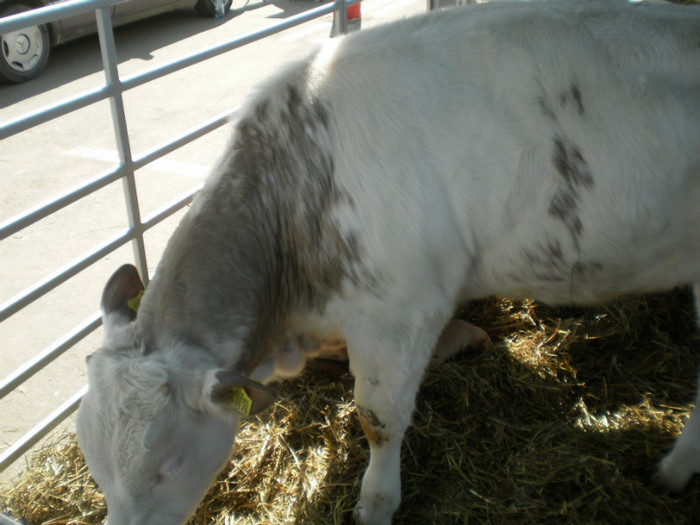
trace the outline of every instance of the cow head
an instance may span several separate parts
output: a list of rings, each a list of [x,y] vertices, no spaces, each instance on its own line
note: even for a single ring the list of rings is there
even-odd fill
[[[81,405],[77,420],[78,441],[94,478],[106,495],[109,525],[175,524],[184,522],[194,510],[215,476],[227,461],[242,414],[254,414],[267,407],[275,397],[273,390],[242,376],[233,370],[218,368],[205,353],[176,342],[157,348],[146,348],[136,315],[137,304],[144,287],[134,266],[124,266],[117,271],[107,284],[102,299],[105,345],[88,359],[89,389]]]

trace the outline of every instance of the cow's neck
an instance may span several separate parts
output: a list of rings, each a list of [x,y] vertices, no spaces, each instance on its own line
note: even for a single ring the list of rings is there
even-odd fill
[[[339,291],[346,279],[353,279],[359,248],[353,236],[341,233],[333,214],[337,205],[352,205],[350,199],[339,190],[334,179],[327,116],[321,104],[295,102],[296,117],[273,115],[268,103],[262,100],[257,110],[240,122],[229,155],[220,163],[218,176],[212,177],[170,241],[145,301],[153,318],[148,323],[178,337],[208,348],[225,345],[227,341],[245,339],[243,359],[251,365],[264,358],[283,335],[280,331],[286,316],[306,310],[322,311],[331,294]]]

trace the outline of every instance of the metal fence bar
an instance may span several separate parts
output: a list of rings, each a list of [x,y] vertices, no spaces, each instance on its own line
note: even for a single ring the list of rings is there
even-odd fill
[[[0,399],[6,396],[15,388],[34,375],[47,365],[98,328],[101,324],[101,315],[98,313],[91,317],[57,342],[52,345],[6,377],[0,383]],[[144,230],[148,230],[189,204],[201,189],[202,185],[198,186],[163,206],[144,219]]]
[[[144,228],[149,229],[166,219],[184,207],[190,204],[196,195],[201,190],[203,183],[194,188],[152,213],[151,215],[144,219]]]
[[[82,398],[88,390],[86,385],[50,414],[36,425],[11,446],[0,455],[0,472],[2,471],[19,458],[33,446],[74,412],[76,411]]]
[[[41,124],[101,101],[109,97],[110,93],[105,85],[86,91],[74,97],[60,101],[56,104],[48,105],[37,110],[7,121],[0,126],[0,140],[2,140]]]
[[[114,171],[99,176],[91,181],[72,190],[50,202],[42,204],[20,216],[9,220],[0,226],[0,241],[18,231],[98,190],[122,177],[123,165]],[[134,171],[226,124],[231,117],[238,109],[238,107],[188,131],[184,134],[146,153],[139,158],[133,160]],[[59,272],[32,286],[0,306],[0,323],[64,282],[73,276]],[[154,223],[150,220],[144,220],[142,224],[143,233],[168,216]],[[174,202],[180,203],[180,198]]]
[[[133,249],[135,262],[145,284],[148,285],[149,274],[143,237],[143,230],[138,200],[134,168],[122,94],[123,90],[119,77],[118,68],[118,63],[110,14],[104,6],[96,10],[96,19],[106,83],[114,91],[110,98],[110,105],[115,136],[120,165],[124,167],[123,186],[130,229],[133,233]]]
[[[0,400],[7,395],[15,388],[24,382],[50,363],[97,329],[101,324],[101,316],[98,312],[65,336],[6,377],[0,383]]]
[[[57,212],[64,208],[118,180],[122,177],[122,166],[102,173],[58,195],[6,220],[0,224],[0,241],[5,239],[25,228],[52,214]],[[3,319],[0,314],[0,321]]]
[[[21,230],[93,193],[122,178],[124,166],[118,166],[66,191],[66,192],[10,218],[0,224],[0,241],[13,235]],[[198,126],[171,140],[161,144],[133,159],[133,168],[137,170],[224,125],[233,117],[240,107],[236,107]],[[0,321],[3,319],[0,313]]]
[[[45,24],[63,18],[96,10],[98,8],[109,6],[119,2],[121,0],[68,0],[37,9],[16,14],[10,16],[4,17],[0,23],[0,34],[11,32],[33,25]],[[32,1],[26,3],[33,5]]]
[[[77,98],[61,101],[54,106],[48,106],[30,114],[23,115],[12,120],[0,128],[0,138],[6,138],[25,130],[96,102],[112,96],[113,87],[108,85],[85,93]],[[184,60],[188,66],[282,31],[332,12],[336,3],[311,10],[291,18],[281,23],[261,31],[253,32],[225,43],[188,56]],[[120,82],[122,92],[183,68],[179,61],[174,61],[149,71],[128,77]],[[40,213],[46,205],[42,205],[31,217],[24,215],[20,223],[20,218],[12,219],[12,223],[0,225],[0,240],[41,219],[48,215]],[[32,123],[28,126],[24,126],[24,120]],[[66,201],[66,205],[75,201]],[[67,106],[72,109],[64,111]]]
[[[123,79],[124,90],[130,89],[203,61],[283,31],[333,12],[338,1],[300,13],[268,28],[252,32],[220,44],[189,55],[154,68],[144,73],[139,73]]]
[[[134,169],[138,169],[166,155],[223,126],[231,120],[232,116],[239,110],[240,105],[232,109],[215,118],[187,131],[178,137],[172,139],[163,144],[157,146],[138,157],[133,159]]]
[[[70,0],[23,12],[0,19],[0,35],[34,25],[46,24],[64,17],[80,14],[117,3],[120,0]],[[78,109],[107,98],[109,96],[104,87],[86,91],[76,97],[59,102],[7,121],[0,126],[0,140],[4,139],[42,123],[64,115]]]
[[[213,57],[320,17],[329,14],[335,10],[336,3],[319,7],[294,16],[284,21],[262,30],[249,33],[212,47],[188,55],[184,58],[177,59],[147,71],[138,73],[121,80],[122,91],[128,90]],[[111,95],[108,86],[102,86],[93,90],[87,91],[77,97],[64,100],[11,120],[0,126],[0,139],[6,138],[30,128],[107,98]],[[3,18],[0,22],[0,32],[6,32]]]
[[[112,27],[106,7],[120,0],[71,0],[67,2],[0,19],[0,34],[36,24],[47,23],[62,17],[95,9],[106,80],[106,85],[7,121],[0,128],[0,138],[5,138],[109,97],[120,163],[117,168],[103,173],[40,205],[29,209],[0,224],[0,241],[121,178],[125,183],[125,197],[129,211],[130,228],[43,279],[0,306],[0,322],[6,319],[126,243],[136,240],[136,258],[143,276],[147,278],[143,233],[187,205],[202,186],[193,189],[144,218],[140,217],[134,175],[134,171],[224,125],[237,108],[200,125],[134,159],[131,153],[122,97],[124,91],[228,51],[335,11],[341,10],[336,19],[347,19],[346,6],[358,3],[336,0],[333,4],[314,9],[293,17],[284,22],[263,30],[251,33],[120,81],[118,74]],[[4,397],[28,379],[98,328],[102,322],[97,313],[0,382],[0,398]],[[76,410],[87,389],[87,385],[31,429],[0,456],[0,471],[5,469]],[[348,30],[345,23],[340,34]]]
[[[133,231],[127,229],[125,232],[88,252],[77,259],[41,280],[35,283],[0,307],[0,323],[41,297],[45,295],[97,261],[134,239]]]

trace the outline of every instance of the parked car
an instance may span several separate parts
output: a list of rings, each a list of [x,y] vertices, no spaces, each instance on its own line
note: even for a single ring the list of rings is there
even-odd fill
[[[19,83],[35,78],[47,64],[51,47],[89,34],[96,33],[97,29],[94,10],[85,13],[57,20],[48,24],[32,26],[16,31],[0,35],[0,81]],[[126,0],[111,6],[113,26],[117,26],[181,8],[194,8],[203,16],[218,17],[223,16],[230,8],[232,0]],[[67,0],[0,0],[0,18],[32,9],[62,2]]]

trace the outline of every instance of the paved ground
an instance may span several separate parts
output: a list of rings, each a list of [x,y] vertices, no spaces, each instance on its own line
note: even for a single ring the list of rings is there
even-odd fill
[[[125,101],[133,152],[137,154],[241,103],[254,85],[286,62],[305,55],[312,46],[329,38],[333,20],[328,16],[128,92]],[[114,165],[116,156],[108,104],[101,103],[7,139],[0,146],[0,222]],[[126,225],[121,184],[117,183],[0,243],[0,304],[120,231]],[[239,34],[258,29],[320,4],[303,0],[235,1],[227,18],[216,22],[189,12],[173,13],[116,30],[120,75],[128,75]],[[113,254],[0,325],[0,379],[97,311],[102,284],[121,263],[133,260],[128,246]],[[0,452],[86,383],[84,357],[99,345],[100,334],[94,334],[0,402]],[[54,49],[47,69],[40,78],[20,86],[0,86],[0,122],[100,84],[103,79],[97,37],[89,37]],[[144,216],[200,182],[223,147],[228,132],[220,130],[136,173]],[[364,0],[362,27],[425,11],[425,0]],[[156,227],[146,237],[149,265],[155,267],[166,240],[178,221],[180,214]],[[18,465],[0,475],[2,484],[17,472]]]

